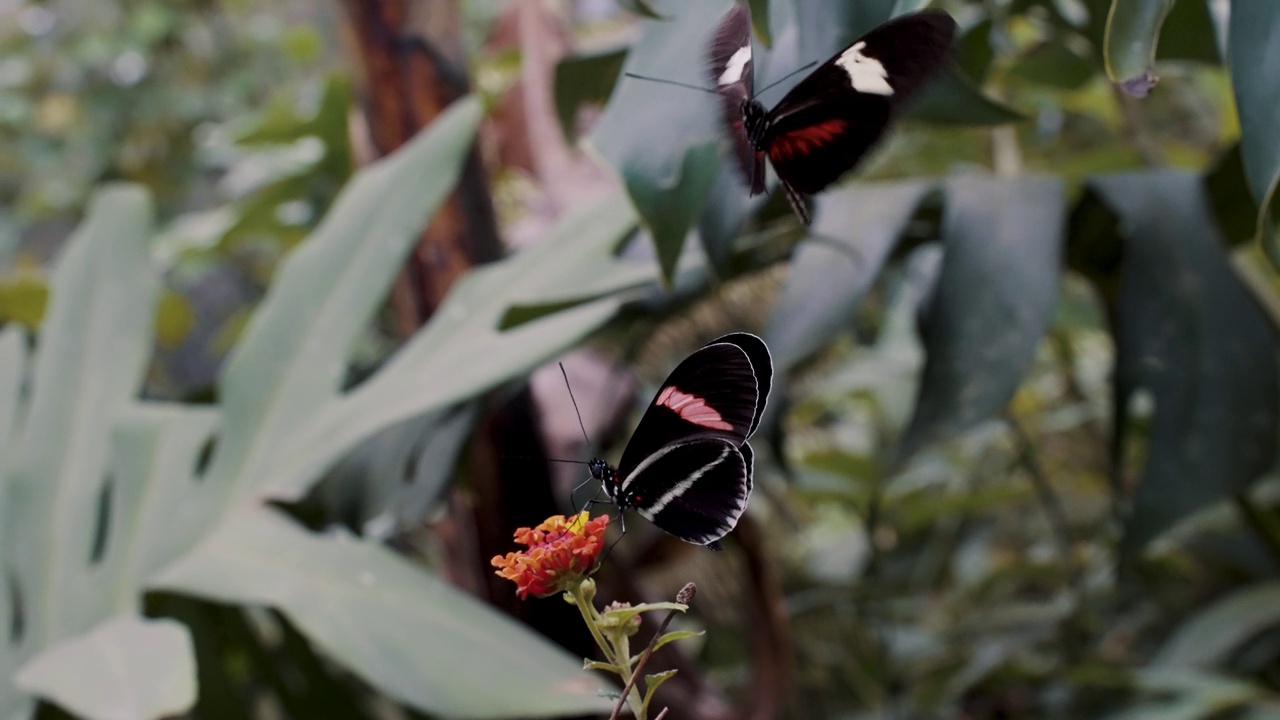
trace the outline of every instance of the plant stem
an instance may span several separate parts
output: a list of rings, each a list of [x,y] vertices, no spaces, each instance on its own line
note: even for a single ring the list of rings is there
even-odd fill
[[[581,584],[570,591],[573,598],[583,617],[584,621],[605,657],[610,662],[615,662],[613,647],[606,640],[599,630],[599,616],[590,600],[586,596],[582,589]],[[619,667],[627,667],[625,664]]]
[[[644,667],[677,611],[672,609],[663,620],[644,651],[638,660],[623,690],[622,696],[614,708],[608,720],[617,720],[624,701],[629,700]],[[696,586],[692,583],[687,583],[677,596],[676,601],[683,604],[687,605],[696,590]],[[637,720],[645,720],[643,703],[639,708],[632,704],[632,710]],[[657,717],[661,718],[666,712],[665,708]]]

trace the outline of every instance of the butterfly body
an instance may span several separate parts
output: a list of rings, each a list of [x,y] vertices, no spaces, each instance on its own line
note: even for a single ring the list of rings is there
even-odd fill
[[[819,192],[854,167],[880,138],[898,110],[945,65],[956,29],[955,21],[943,11],[927,10],[902,16],[882,24],[827,60],[789,91],[773,108],[767,108],[755,98],[749,10],[736,3],[717,27],[709,55],[711,77],[721,101],[723,119],[729,133],[740,168],[753,196],[764,192],[764,160],[767,156],[802,222],[809,223],[809,212],[802,196]]]
[[[710,342],[681,362],[660,388],[637,427],[616,468],[598,457],[587,464],[593,478],[599,481],[606,498],[622,512],[633,510],[660,528],[688,542],[719,549],[719,540],[734,528],[746,508],[753,482],[753,452],[747,440],[759,424],[772,382],[772,364],[767,347],[757,336],[736,332]]]

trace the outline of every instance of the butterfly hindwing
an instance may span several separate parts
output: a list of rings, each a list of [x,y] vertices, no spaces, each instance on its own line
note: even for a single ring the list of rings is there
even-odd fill
[[[763,142],[776,172],[790,190],[806,194],[817,193],[853,167],[880,138],[895,113],[945,64],[956,29],[955,21],[943,11],[924,11],[898,17],[877,27],[825,62],[788,92],[768,114]]]
[[[722,438],[704,438],[666,446],[647,458],[627,476],[623,476],[621,488],[622,502],[663,530],[687,542],[703,545],[715,543],[733,529],[746,508],[752,484],[750,466],[737,444]]]
[[[720,100],[723,121],[728,129],[734,152],[743,176],[751,182],[753,196],[764,191],[764,154],[755,151],[747,140],[742,109],[744,103],[753,97],[753,80],[754,66],[752,54],[750,13],[746,6],[736,3],[722,20],[714,34],[709,53],[709,66],[710,77]]]

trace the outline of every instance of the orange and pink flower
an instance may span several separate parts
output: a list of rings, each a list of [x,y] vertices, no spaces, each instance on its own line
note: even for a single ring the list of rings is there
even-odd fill
[[[517,583],[517,594],[523,599],[531,595],[542,597],[571,589],[590,573],[604,545],[604,534],[610,518],[605,514],[592,520],[585,511],[571,518],[559,515],[551,517],[535,528],[520,528],[513,534],[517,543],[529,547],[526,551],[508,553],[505,557],[495,556],[491,561],[497,575]]]

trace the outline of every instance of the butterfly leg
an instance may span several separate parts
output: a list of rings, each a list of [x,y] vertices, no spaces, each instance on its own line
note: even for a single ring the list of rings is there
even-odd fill
[[[789,183],[784,180],[782,182],[789,203],[801,221],[806,226],[810,224],[811,216],[807,205],[802,195]]]

